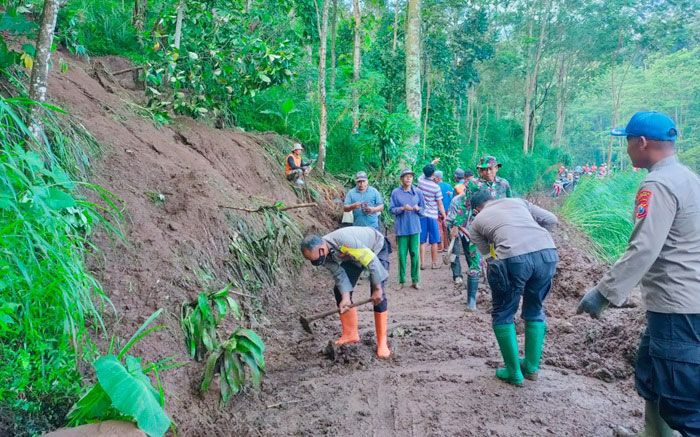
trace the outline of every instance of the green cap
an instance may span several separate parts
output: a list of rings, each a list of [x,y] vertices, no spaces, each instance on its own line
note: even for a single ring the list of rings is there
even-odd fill
[[[498,162],[494,156],[486,156],[482,157],[479,161],[479,163],[477,166],[478,169],[483,169],[493,167],[493,166],[502,167],[502,164]]]

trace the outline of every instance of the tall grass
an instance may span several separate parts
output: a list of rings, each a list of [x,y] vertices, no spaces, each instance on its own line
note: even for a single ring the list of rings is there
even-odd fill
[[[89,236],[98,223],[108,224],[100,214],[100,207],[83,199],[78,193],[78,186],[97,189],[111,205],[111,199],[98,188],[73,181],[50,151],[42,154],[28,149],[27,138],[33,138],[21,116],[32,103],[25,99],[0,99],[0,418],[0,435],[31,435],[63,424],[67,410],[80,393],[80,376],[77,370],[81,358],[93,357],[94,349],[88,325],[95,331],[103,330],[101,309],[109,303],[100,285],[85,267],[84,257],[90,247]],[[61,134],[49,115],[46,121],[52,142],[68,144],[73,140]]]
[[[636,190],[647,172],[641,171],[636,173],[632,172],[618,173],[606,178],[600,179],[592,177],[584,177],[573,193],[568,196],[564,203],[560,212],[569,222],[580,229],[592,238],[597,255],[609,262],[615,261],[625,251],[633,226],[633,213]]]

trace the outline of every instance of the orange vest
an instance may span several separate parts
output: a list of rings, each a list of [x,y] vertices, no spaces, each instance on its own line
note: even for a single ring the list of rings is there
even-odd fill
[[[285,174],[288,175],[292,172],[292,168],[290,166],[288,161],[290,156],[291,157],[292,157],[297,168],[301,166],[302,160],[301,156],[297,157],[294,153],[290,153],[285,160]]]

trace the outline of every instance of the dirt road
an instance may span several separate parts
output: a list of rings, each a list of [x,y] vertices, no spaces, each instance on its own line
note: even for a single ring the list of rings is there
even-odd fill
[[[234,408],[238,420],[233,427],[239,432],[251,435],[494,435],[500,436],[549,435],[603,436],[612,434],[612,428],[619,424],[635,430],[641,426],[643,403],[633,390],[630,361],[625,358],[624,350],[633,348],[641,326],[639,309],[617,310],[600,322],[574,315],[576,297],[566,294],[567,286],[578,286],[572,277],[584,282],[593,281],[600,268],[591,275],[586,265],[568,265],[577,262],[568,249],[562,249],[562,268],[568,284],[558,282],[549,299],[550,334],[544,353],[544,365],[538,382],[526,381],[520,389],[496,380],[493,369],[500,364],[500,356],[490,325],[488,289],[482,283],[476,313],[466,313],[465,292],[452,285],[449,267],[421,271],[423,290],[397,289],[395,266],[392,262],[392,283],[389,293],[391,360],[383,362],[374,358],[374,328],[371,306],[360,311],[361,344],[339,349],[335,361],[323,355],[323,348],[340,333],[336,316],[317,323],[313,337],[302,331],[291,307],[287,317],[275,316],[281,322],[273,328],[275,337],[267,339],[269,370],[262,391],[242,398]],[[323,281],[312,286],[303,302],[296,302],[293,306],[324,309],[334,304],[323,272]],[[362,284],[358,288],[363,296],[369,286]],[[614,346],[605,354],[609,339]],[[310,277],[302,283],[314,284]]]

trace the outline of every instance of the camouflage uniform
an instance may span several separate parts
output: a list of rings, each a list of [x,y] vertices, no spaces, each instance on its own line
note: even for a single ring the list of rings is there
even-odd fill
[[[494,199],[509,198],[512,194],[509,182],[505,179],[497,176],[493,182],[489,182],[483,179],[471,179],[468,183],[464,194],[453,199],[447,219],[449,227],[456,225],[464,227],[469,230],[474,217],[470,203],[470,199],[473,194],[482,189],[487,189],[491,192]],[[475,245],[470,242],[469,246],[469,250],[466,255],[470,276],[478,275],[480,268],[480,255]]]

